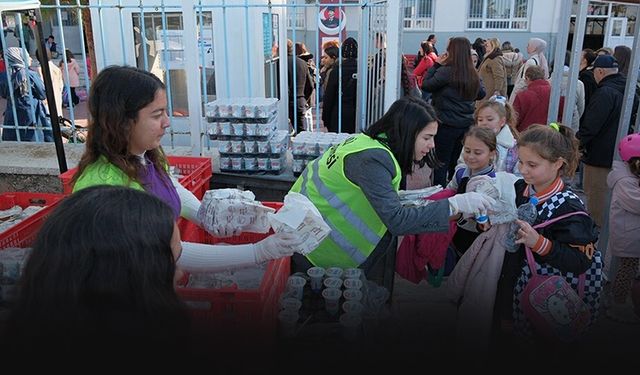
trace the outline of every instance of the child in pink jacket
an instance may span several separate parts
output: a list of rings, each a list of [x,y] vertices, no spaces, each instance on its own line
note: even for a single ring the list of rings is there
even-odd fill
[[[73,53],[67,49],[65,51],[67,63],[68,75],[67,77],[67,71],[64,66],[64,60],[60,60],[60,68],[63,74],[64,81],[69,85],[70,91],[71,100],[74,106],[78,104],[80,100],[75,91],[78,86],[80,86],[80,78],[79,80],[80,69],[78,64],[74,57]]]
[[[633,134],[622,139],[618,147],[621,157],[623,161],[614,161],[607,179],[608,186],[612,191],[611,203],[609,217],[609,228],[610,232],[608,248],[612,255],[620,258],[620,265],[615,277],[613,285],[613,302],[606,313],[609,318],[624,323],[640,323],[640,319],[634,312],[632,305],[628,300],[633,280],[637,273],[640,256],[640,207],[640,134]]]

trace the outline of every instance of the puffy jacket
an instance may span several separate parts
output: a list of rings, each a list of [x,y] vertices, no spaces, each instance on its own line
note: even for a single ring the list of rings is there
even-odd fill
[[[481,81],[480,86],[476,97],[471,99],[466,99],[462,97],[456,88],[451,85],[452,66],[442,65],[436,62],[433,67],[429,69],[422,85],[423,90],[432,93],[432,103],[437,112],[440,122],[455,128],[467,128],[472,125],[474,121],[473,116],[475,109],[475,101],[484,98],[485,91]]]

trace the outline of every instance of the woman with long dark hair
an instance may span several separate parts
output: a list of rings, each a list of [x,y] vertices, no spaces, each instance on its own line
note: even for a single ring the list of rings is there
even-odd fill
[[[416,164],[434,166],[437,162],[433,151],[434,139],[439,127],[434,109],[420,98],[406,96],[393,103],[387,112],[365,132],[356,135],[329,149],[320,157],[309,164],[290,190],[305,195],[312,201],[332,230],[329,235],[316,250],[304,256],[297,254],[292,257],[295,271],[302,271],[314,266],[358,267],[363,269],[368,279],[373,280],[392,290],[397,236],[427,232],[447,231],[449,227],[449,217],[459,212],[471,213],[488,210],[491,199],[476,193],[463,194],[431,203],[427,206],[413,207],[403,206],[397,196],[402,177],[411,174]]]
[[[189,322],[186,307],[175,292],[176,262],[181,252],[179,238],[171,207],[150,194],[125,187],[95,186],[72,194],[59,204],[39,231],[22,275],[17,299],[11,310],[6,329],[1,338],[4,359],[16,360],[25,366],[24,360],[61,360],[72,354],[64,363],[96,359],[111,360],[121,363],[161,357],[182,358],[181,349],[188,349]]]
[[[168,163],[160,142],[169,124],[167,109],[167,97],[164,84],[152,73],[128,66],[111,66],[101,71],[93,82],[89,102],[89,109],[91,116],[85,149],[74,178],[74,192],[95,185],[118,185],[146,191],[162,199],[172,208],[175,220],[181,216],[202,226],[197,217],[200,201],[167,172]],[[214,271],[249,266],[290,255],[298,249],[302,239],[296,235],[277,233],[255,244],[227,246],[182,242],[183,253],[177,265],[182,269],[191,272]],[[220,226],[212,229],[212,234],[221,237],[227,237],[237,234],[237,228],[227,228]]]
[[[438,158],[445,165],[434,170],[434,184],[447,185],[448,175],[453,176],[456,160],[462,149],[462,143],[463,135],[473,123],[473,118],[475,101],[481,99],[485,96],[485,92],[471,59],[471,45],[465,37],[456,37],[449,40],[446,52],[439,56],[435,64],[428,72],[422,84],[422,90],[432,93],[432,103],[436,110],[440,121],[440,127],[435,140],[435,151]]]

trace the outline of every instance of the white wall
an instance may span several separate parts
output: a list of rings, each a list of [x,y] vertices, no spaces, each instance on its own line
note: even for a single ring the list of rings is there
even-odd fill
[[[530,3],[531,10],[530,25],[530,32],[535,33],[558,33],[558,28],[560,13],[560,8],[563,1],[569,1],[567,0],[531,0]]]
[[[556,36],[560,5],[560,0],[529,0],[530,24],[528,30],[520,31],[472,30],[467,30],[467,16],[469,5],[469,0],[434,0],[433,7],[434,26],[432,30],[419,30],[405,29],[403,35],[403,53],[410,54],[415,54],[419,48],[421,42],[430,34],[436,34],[438,41],[437,47],[439,51],[444,51],[447,39],[456,36],[466,36],[472,43],[478,37],[483,38],[496,37],[502,41],[510,41],[514,47],[519,48],[524,53],[528,40],[532,37],[539,37],[549,42],[548,52],[552,52]]]
[[[434,32],[443,32],[460,33],[466,29],[466,16],[468,9],[468,0],[435,0],[433,12],[434,20]],[[440,48],[444,50],[444,43]],[[446,42],[445,38],[442,42]]]

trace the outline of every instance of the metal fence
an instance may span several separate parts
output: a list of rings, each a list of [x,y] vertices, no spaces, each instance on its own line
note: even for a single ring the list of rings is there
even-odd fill
[[[166,84],[171,125],[165,146],[190,145],[197,155],[205,147],[211,147],[204,118],[204,104],[217,98],[234,97],[280,97],[280,128],[288,127],[287,117],[292,119],[290,126],[295,132],[299,116],[288,116],[289,109],[287,64],[278,63],[287,60],[286,40],[305,43],[314,56],[314,66],[321,67],[322,43],[325,39],[337,39],[340,46],[348,36],[355,38],[359,45],[357,82],[356,129],[361,131],[381,116],[385,109],[398,95],[401,17],[399,5],[390,7],[387,1],[340,1],[329,4],[301,0],[263,1],[238,0],[234,1],[134,0],[98,0],[67,2],[56,0],[54,5],[40,5],[40,26],[52,31],[58,46],[55,64],[68,78],[70,62],[63,51],[71,50],[81,66],[84,94],[90,91],[89,67],[95,65],[94,77],[105,66],[116,64],[133,65],[156,74]],[[78,141],[79,125],[86,126],[87,112],[85,103],[75,104],[65,96],[63,112],[69,126],[70,141]],[[316,90],[305,118],[305,126],[311,130],[319,130],[322,116],[322,104],[317,91],[320,86],[320,69],[316,69],[313,78]],[[9,125],[1,125],[2,131],[11,130],[17,133],[16,141],[22,141],[19,131],[34,130],[36,143],[49,139],[50,124],[45,121],[40,123]],[[331,6],[351,16],[348,22],[340,17],[339,32],[329,37],[323,34],[323,13]],[[25,61],[30,57],[36,62],[34,46],[43,40],[16,38],[9,34],[0,36],[3,46],[14,44],[21,47]],[[29,18],[24,11],[5,10],[2,14],[4,30],[9,18],[17,27],[16,35],[23,35],[23,21]],[[345,109],[342,97],[342,54],[340,49],[336,70],[339,76],[338,129],[342,131],[342,113]],[[9,86],[8,107],[15,117],[20,105],[13,96],[13,87]],[[298,25],[302,16],[307,29],[287,28],[288,24]],[[256,35],[272,38],[258,46]],[[293,63],[292,87],[296,87],[296,67]],[[73,42],[68,42],[75,33],[84,36]],[[64,91],[70,94],[69,80],[64,81]],[[394,43],[387,49],[388,36],[393,35]],[[94,61],[88,62],[89,51],[93,51]],[[395,15],[393,22],[388,22],[389,13]],[[295,22],[287,21],[290,16]]]

